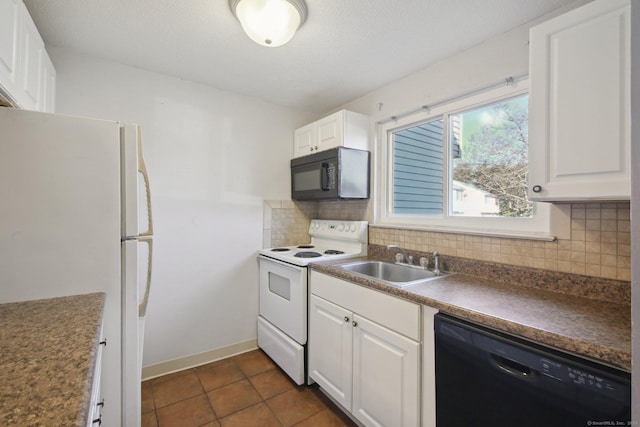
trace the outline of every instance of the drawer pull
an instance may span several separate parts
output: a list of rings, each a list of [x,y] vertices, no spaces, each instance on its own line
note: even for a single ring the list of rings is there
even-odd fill
[[[348,323],[349,321],[349,317],[345,316],[344,319],[344,321]]]
[[[352,324],[353,327],[357,327],[358,323],[355,321],[353,321]]]

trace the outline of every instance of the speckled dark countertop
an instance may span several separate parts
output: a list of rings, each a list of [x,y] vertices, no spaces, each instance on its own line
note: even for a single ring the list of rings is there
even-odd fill
[[[90,294],[30,301],[0,304],[0,425],[33,426],[81,426],[86,425],[97,350],[105,296],[104,292]]]
[[[469,263],[450,257],[444,260],[445,269],[457,273],[428,282],[409,286],[402,289],[334,267],[347,261],[316,263],[309,264],[311,269],[331,275],[421,304],[433,307],[445,313],[556,348],[574,353],[626,371],[631,372],[631,326],[630,283],[495,264],[473,261]],[[390,259],[370,250],[369,259]]]

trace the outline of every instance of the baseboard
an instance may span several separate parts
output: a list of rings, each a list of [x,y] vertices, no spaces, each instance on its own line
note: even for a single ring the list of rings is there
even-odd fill
[[[178,358],[148,366],[142,368],[142,381],[148,380],[154,378],[175,372],[191,368],[250,351],[258,348],[257,339],[254,339],[234,344],[224,347],[215,349],[189,356]]]

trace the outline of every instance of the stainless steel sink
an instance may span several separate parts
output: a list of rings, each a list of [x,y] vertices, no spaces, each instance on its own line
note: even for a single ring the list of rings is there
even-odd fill
[[[426,270],[422,268],[382,261],[361,261],[338,265],[339,268],[357,274],[380,280],[386,283],[400,288],[411,285],[436,279],[444,277],[452,273],[440,273],[440,275],[435,275],[433,271]]]

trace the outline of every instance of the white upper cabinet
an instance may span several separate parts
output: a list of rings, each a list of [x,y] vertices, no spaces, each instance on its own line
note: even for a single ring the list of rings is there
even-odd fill
[[[42,69],[40,95],[39,97],[38,110],[48,112],[54,112],[55,102],[56,78],[56,71],[48,55],[44,52],[42,56]]]
[[[316,129],[316,123],[312,123],[294,131],[294,151],[293,158],[299,157],[313,153],[317,144]]]
[[[342,110],[298,129],[294,133],[294,152],[293,157],[296,158],[332,148],[341,146],[365,150],[369,150],[368,134],[369,120],[367,116],[346,110]]]
[[[3,97],[7,98],[17,107],[32,110],[53,112],[55,99],[55,83],[56,75],[55,70],[45,49],[44,43],[33,21],[21,0],[0,0],[0,91]]]
[[[20,59],[18,55],[20,47],[20,39],[22,19],[22,10],[23,6],[21,0],[0,0],[0,85],[6,92],[15,93],[19,87],[19,63]]]
[[[625,200],[630,198],[630,11],[629,0],[598,0],[534,27],[530,31],[530,85],[529,150],[529,196],[532,201]]]
[[[21,67],[22,83],[21,87],[23,95],[20,101],[23,108],[30,110],[38,110],[41,85],[42,58],[44,50],[44,44],[35,25],[26,11],[22,14],[23,20],[22,24],[21,63]]]

